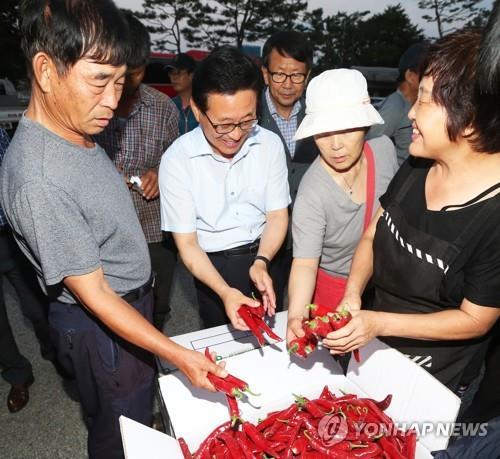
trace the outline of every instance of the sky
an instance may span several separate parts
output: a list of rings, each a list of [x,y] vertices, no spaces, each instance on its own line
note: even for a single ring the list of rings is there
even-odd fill
[[[341,11],[349,13],[360,11],[368,10],[372,13],[377,13],[381,12],[388,6],[400,3],[405,9],[412,22],[422,28],[426,36],[433,37],[437,37],[437,28],[435,23],[429,23],[421,18],[425,11],[418,8],[418,0],[308,0],[308,9],[311,10],[318,8],[323,8],[325,15],[330,15]],[[121,7],[135,10],[139,9],[143,2],[142,0],[115,0],[116,4]],[[491,8],[494,0],[483,0],[479,6]]]

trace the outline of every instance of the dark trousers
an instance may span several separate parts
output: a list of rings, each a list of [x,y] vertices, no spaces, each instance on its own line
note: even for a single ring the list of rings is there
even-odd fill
[[[2,277],[0,281],[0,365],[3,369],[2,374],[3,378],[11,384],[19,384],[31,381],[33,377],[31,363],[20,353],[16,344],[6,311],[5,298],[2,282],[4,277],[8,279],[18,296],[23,315],[31,321],[40,344],[42,356],[47,359],[55,359],[55,351],[51,342],[47,314],[47,302],[37,284],[36,277],[31,266],[19,250],[9,230],[4,229],[0,234],[0,273]]]
[[[258,297],[258,291],[249,276],[249,270],[254,261],[256,253],[251,253],[236,255],[213,254],[207,253],[214,266],[230,287],[236,288],[246,295],[252,298],[252,292]],[[204,328],[208,328],[225,324],[229,322],[223,303],[219,296],[203,283],[195,279],[195,285],[199,304],[200,314]],[[281,270],[286,268],[286,263],[282,260],[283,254],[281,251],[273,258],[270,268],[270,275],[273,280],[273,284],[277,297],[277,305],[282,307],[284,287],[282,282],[289,276]]]
[[[153,397],[154,360],[151,354],[119,338],[79,305],[52,302],[50,306],[49,319],[54,338],[58,344],[58,359],[66,370],[75,377],[84,417],[88,428],[88,454],[91,459],[112,459],[124,457],[119,426],[119,415],[124,415],[148,426],[151,425]],[[131,304],[145,317],[151,322],[153,310],[153,296],[151,290],[148,294]]]
[[[155,273],[154,298],[154,311],[153,322],[156,327],[161,330],[167,319],[170,313],[170,294],[174,271],[177,259],[177,250],[170,234],[168,233],[163,241],[158,243],[152,243],[148,244],[149,252],[151,260],[152,269]]]

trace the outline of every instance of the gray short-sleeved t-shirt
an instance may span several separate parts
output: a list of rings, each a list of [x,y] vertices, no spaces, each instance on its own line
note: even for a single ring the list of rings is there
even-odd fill
[[[322,165],[319,156],[312,164],[304,176],[300,185],[293,211],[292,218],[293,253],[294,258],[320,258],[320,267],[333,275],[347,277],[349,272],[353,255],[362,233],[365,213],[365,203],[357,204],[338,186]],[[375,196],[373,214],[377,211],[379,205],[379,198],[385,191],[390,181],[398,168],[394,146],[387,136],[383,136],[368,141],[374,153],[375,165]]]
[[[371,127],[366,138],[373,138],[384,135],[388,136],[395,144],[399,166],[409,157],[409,146],[411,142],[412,127],[412,123],[408,116],[411,105],[399,90],[397,90],[386,98],[378,109],[380,114],[384,120],[384,124],[380,125],[375,125]]]
[[[125,182],[101,147],[85,148],[73,144],[56,135],[39,124],[25,117],[21,121],[4,160],[0,176],[1,180],[0,199],[16,238],[23,251],[34,265],[44,290],[50,285],[60,301],[71,303],[76,301],[61,281],[67,276],[88,274],[101,267],[109,284],[118,294],[122,295],[144,284],[150,278],[150,264],[148,248]]]

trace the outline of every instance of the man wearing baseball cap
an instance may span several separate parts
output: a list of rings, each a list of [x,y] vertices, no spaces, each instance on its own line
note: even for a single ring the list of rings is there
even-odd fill
[[[370,138],[386,135],[391,138],[395,145],[399,164],[402,164],[409,154],[408,148],[411,142],[412,125],[408,117],[408,113],[411,107],[415,102],[418,94],[419,78],[418,68],[420,60],[426,49],[427,44],[423,42],[412,44],[401,56],[399,62],[399,73],[397,90],[388,96],[384,101],[379,108],[379,112],[384,120],[384,124],[375,126],[370,129],[368,136]]]
[[[183,53],[179,53],[174,58],[171,64],[167,67],[169,76],[173,89],[177,92],[177,96],[172,99],[179,111],[179,134],[182,135],[198,126],[198,123],[192,111],[190,103],[192,88],[192,82],[194,71],[196,68],[196,62],[190,55]]]

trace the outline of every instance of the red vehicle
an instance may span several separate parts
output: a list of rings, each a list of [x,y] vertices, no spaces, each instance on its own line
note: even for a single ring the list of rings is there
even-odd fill
[[[174,53],[169,53],[156,52],[151,53],[150,60],[146,68],[144,79],[144,83],[166,94],[171,97],[175,97],[176,93],[171,84],[168,73],[168,67],[175,55]],[[209,53],[209,51],[193,49],[185,52],[198,62],[204,59]]]

